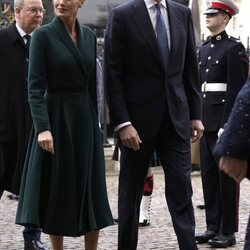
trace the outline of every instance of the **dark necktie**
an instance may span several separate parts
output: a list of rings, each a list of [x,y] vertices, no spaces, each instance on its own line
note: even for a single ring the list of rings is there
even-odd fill
[[[169,65],[168,64],[169,53],[168,38],[166,27],[164,21],[162,14],[161,15],[160,4],[158,3],[156,4],[155,4],[157,12],[156,17],[156,33],[157,39],[161,54],[164,65],[165,66]]]
[[[27,34],[25,35],[24,36],[25,40],[26,38],[26,44],[25,44],[27,49],[29,49],[30,41],[31,36]]]

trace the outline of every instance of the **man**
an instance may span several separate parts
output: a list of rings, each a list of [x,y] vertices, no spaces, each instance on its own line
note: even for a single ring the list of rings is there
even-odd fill
[[[0,89],[0,187],[1,193],[6,190],[18,196],[26,148],[32,124],[29,106],[27,100],[27,82],[28,60],[28,47],[30,37],[34,29],[41,25],[44,12],[43,5],[41,0],[16,0],[14,3],[15,21],[6,29],[0,31],[0,74],[1,78]],[[23,232],[24,240],[24,250],[41,249],[47,249],[40,240],[41,230],[31,227],[25,227]]]
[[[221,157],[219,164],[220,169],[226,173],[239,183],[246,177],[250,180],[250,143],[249,145],[250,137],[250,77],[247,82],[239,93],[235,102],[234,107],[225,126],[225,130],[220,137],[215,147],[215,154]],[[250,249],[250,217],[246,231],[246,236],[244,249],[246,250]]]
[[[143,190],[143,186],[149,164],[155,149],[158,154],[166,175],[166,197],[180,249],[190,250],[197,249],[194,233],[195,224],[192,201],[190,139],[194,141],[201,137],[203,130],[203,126],[200,120],[201,114],[201,105],[200,92],[192,18],[189,8],[172,1],[134,0],[116,8],[111,11],[105,37],[105,80],[108,93],[109,108],[113,124],[118,134],[121,145],[118,209],[119,222],[118,237],[118,249],[136,249],[138,237],[138,226],[140,206]]]
[[[236,243],[235,234],[238,230],[238,215],[239,187],[237,183],[218,169],[218,160],[213,154],[213,150],[218,137],[217,133],[222,131],[223,126],[227,120],[238,92],[246,81],[248,73],[248,59],[244,47],[241,42],[227,34],[225,29],[232,16],[236,15],[239,10],[235,3],[231,0],[214,1],[208,2],[208,7],[204,14],[206,15],[206,25],[210,32],[210,36],[200,49],[199,55],[201,86],[203,97],[203,108],[202,119],[205,129],[204,135],[200,142],[201,162],[201,170],[206,216],[207,231],[196,236],[197,243],[207,243],[212,246],[225,248]]]

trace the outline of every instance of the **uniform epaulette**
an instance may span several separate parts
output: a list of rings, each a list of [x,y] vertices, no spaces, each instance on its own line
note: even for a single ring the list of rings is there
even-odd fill
[[[229,40],[237,43],[241,43],[241,40],[237,38],[230,36],[228,36],[228,38]]]

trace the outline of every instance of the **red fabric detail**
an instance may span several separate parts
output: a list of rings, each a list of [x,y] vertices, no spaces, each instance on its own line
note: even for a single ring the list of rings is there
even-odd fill
[[[232,16],[236,13],[235,12],[233,9],[226,5],[221,3],[215,2],[211,2],[212,5],[211,8],[220,9],[221,9],[227,12]]]
[[[150,196],[152,194],[153,190],[153,175],[148,177],[147,177],[144,183],[144,186],[143,195],[148,196]]]

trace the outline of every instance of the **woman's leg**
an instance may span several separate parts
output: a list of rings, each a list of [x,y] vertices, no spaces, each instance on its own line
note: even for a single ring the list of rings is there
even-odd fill
[[[88,250],[95,250],[97,249],[99,234],[99,230],[97,231],[93,231],[86,233],[85,238],[85,249]]]
[[[55,250],[63,250],[63,236],[50,235],[50,240],[52,245],[52,249]]]

